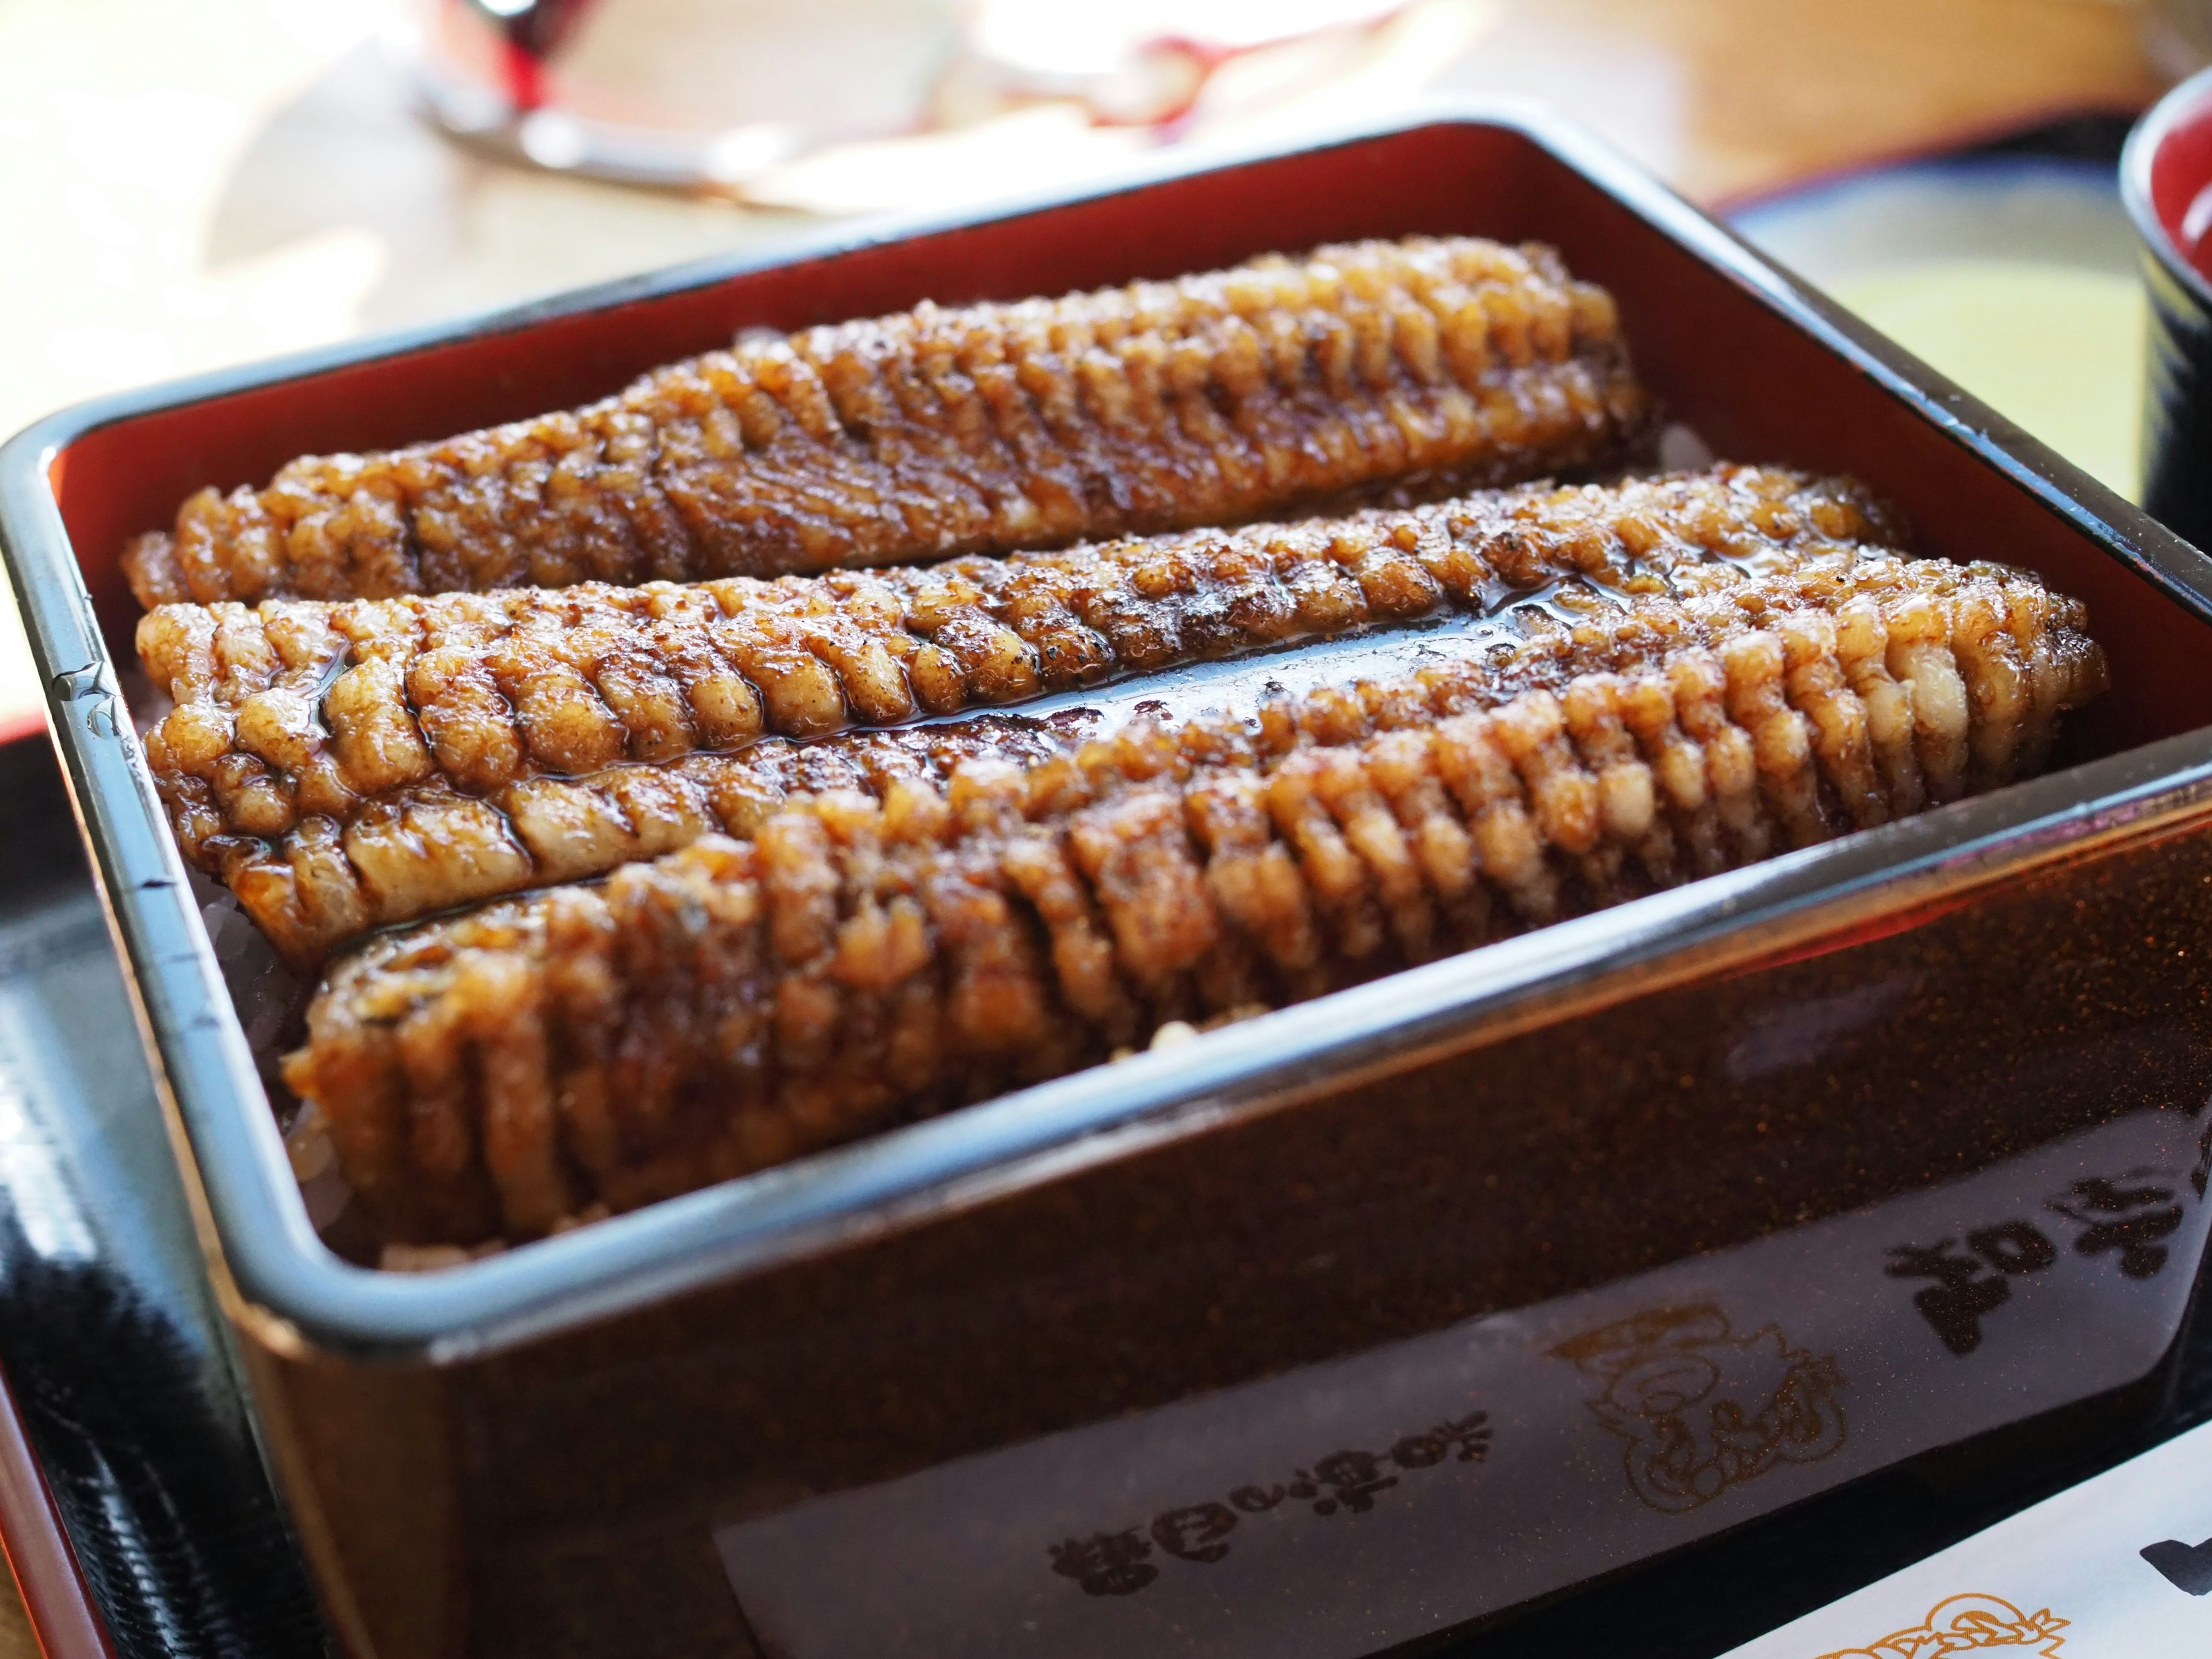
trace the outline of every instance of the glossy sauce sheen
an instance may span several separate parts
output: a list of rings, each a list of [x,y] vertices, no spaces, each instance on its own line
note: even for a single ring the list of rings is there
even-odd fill
[[[179,510],[173,533],[141,537],[124,560],[140,603],[359,596],[789,574],[1064,544],[1079,538],[1239,521],[1390,488],[1425,496],[1563,473],[1620,459],[1645,433],[1650,403],[1631,369],[1611,299],[1569,276],[1553,251],[1465,238],[1326,246],[1300,262],[1273,255],[1229,270],[1042,301],[938,308],[767,337],[655,371],[605,403],[399,451],[295,459],[264,489],[201,490]]]
[[[2059,715],[2103,690],[2106,669],[2075,605],[2018,573],[1845,551],[1776,558],[1759,578],[1718,561],[1675,573],[1680,599],[1649,597],[1499,654],[1269,707],[1257,723],[1199,721],[1174,732],[1148,725],[1022,766],[991,755],[960,761],[942,783],[919,767],[874,788],[796,799],[758,822],[748,843],[708,836],[653,863],[378,941],[337,968],[309,1014],[310,1044],[286,1064],[287,1082],[325,1114],[344,1173],[390,1239],[464,1243],[543,1231],[735,1176],[1098,1060],[1171,1019],[1229,1020],[2002,784],[2039,767]]]
[[[1512,492],[1339,520],[1136,539],[1048,554],[814,578],[354,602],[163,606],[141,623],[138,644],[151,678],[178,705],[146,738],[149,758],[187,857],[227,881],[278,946],[302,963],[363,928],[666,852],[711,829],[748,833],[758,794],[749,761],[718,762],[767,733],[804,738],[1035,697],[1205,659],[1444,615],[1489,617],[1566,578],[1626,593],[1665,591],[1672,569],[1713,560],[1741,562],[1894,536],[1880,507],[1855,486],[1778,470],[1724,468],[1615,487]]]

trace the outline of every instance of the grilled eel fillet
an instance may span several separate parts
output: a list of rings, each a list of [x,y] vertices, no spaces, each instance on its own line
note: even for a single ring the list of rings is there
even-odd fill
[[[653,372],[613,398],[580,409],[384,453],[301,458],[261,489],[201,490],[181,507],[173,532],[140,538],[124,559],[140,603],[351,597],[814,572],[1248,520],[1412,477],[1425,497],[1566,471],[1618,459],[1648,428],[1649,401],[1631,368],[1611,297],[1568,275],[1553,250],[1466,239],[1413,239],[1323,247],[1297,261],[1273,255],[1226,270],[1063,297],[908,313],[757,339]]]
[[[787,801],[743,842],[709,835],[660,860],[374,941],[336,968],[309,1011],[307,1044],[285,1063],[289,1085],[326,1115],[343,1171],[392,1242],[535,1237],[594,1205],[623,1209],[1094,1062],[1166,1021],[1275,1006],[2008,781],[2041,762],[2057,717],[2102,690],[2106,665],[2077,604],[2005,568],[1865,557],[1743,579],[1685,601],[1652,598],[1490,655],[1270,708],[1257,722],[1140,727],[1022,766],[988,757],[957,765],[943,787],[926,775]]]
[[[138,647],[150,676],[178,704],[146,737],[148,757],[185,856],[228,884],[278,948],[303,965],[366,928],[669,852],[701,832],[749,832],[761,784],[746,746],[766,733],[800,737],[1021,699],[1207,657],[1455,609],[1487,611],[1565,577],[1629,592],[1664,586],[1668,570],[1714,559],[1747,563],[1894,538],[1882,510],[1854,485],[1778,470],[1728,468],[1617,487],[1512,491],[1345,520],[1134,539],[1051,553],[821,577],[358,601],[165,606],[141,620]]]

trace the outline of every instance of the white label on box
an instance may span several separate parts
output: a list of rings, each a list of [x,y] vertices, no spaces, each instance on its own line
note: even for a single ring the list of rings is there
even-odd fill
[[[2180,1111],[2141,1111],[1964,1179],[1561,1300],[992,1452],[715,1529],[714,1541],[752,1629],[773,1659],[885,1659],[894,1655],[1346,1659],[1455,1625],[1713,1533],[1918,1452],[2134,1380],[2154,1368],[2177,1330],[2208,1220],[2201,1188],[2212,1133]]]
[[[2195,1430],[1844,1599],[1732,1651],[1725,1659],[1929,1659],[1986,1653],[2002,1659],[2063,1654],[2063,1659],[2195,1659],[2212,1648],[2212,1425]]]

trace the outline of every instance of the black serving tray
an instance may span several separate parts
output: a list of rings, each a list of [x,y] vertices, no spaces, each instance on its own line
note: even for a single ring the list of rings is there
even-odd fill
[[[210,1292],[157,1098],[132,1026],[128,995],[52,751],[44,737],[0,745],[0,1364],[61,1526],[52,1536],[8,1536],[39,1636],[52,1659],[92,1659],[65,1584],[41,1597],[23,1571],[25,1558],[57,1547],[72,1559],[107,1649],[125,1659],[303,1656],[325,1652],[328,1640],[285,1514],[270,1486],[228,1335]],[[36,1510],[23,1524],[45,1533]]]

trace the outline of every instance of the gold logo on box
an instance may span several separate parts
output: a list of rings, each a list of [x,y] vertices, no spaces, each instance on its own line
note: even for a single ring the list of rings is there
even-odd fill
[[[1626,1440],[1625,1465],[1630,1486],[1640,1501],[1662,1512],[1686,1512],[1783,1463],[1805,1463],[1827,1457],[1844,1445],[1848,1425],[1838,1394],[1844,1381],[1833,1358],[1793,1347],[1774,1324],[1739,1337],[1726,1314],[1712,1303],[1652,1309],[1574,1337],[1551,1351],[1607,1385],[1587,1407],[1607,1430]]]
[[[2058,1655],[2065,1639],[2057,1633],[2069,1624],[2047,1609],[2027,1614],[2002,1598],[1972,1592],[1951,1597],[1933,1608],[1921,1625],[1888,1635],[1868,1646],[1841,1650],[1821,1656],[1819,1659],[1937,1659],[1943,1656],[1999,1652],[2017,1656]]]

